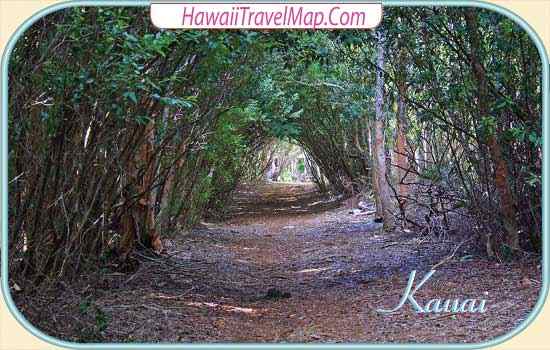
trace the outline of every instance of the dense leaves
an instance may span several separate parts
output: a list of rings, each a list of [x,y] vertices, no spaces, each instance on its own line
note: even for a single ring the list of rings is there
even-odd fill
[[[316,180],[321,190],[350,195],[360,190],[373,190],[376,198],[382,190],[372,185],[376,170],[375,151],[387,154],[387,183],[391,187],[394,223],[426,230],[442,219],[447,226],[451,215],[465,216],[476,223],[467,228],[493,256],[519,249],[509,238],[518,233],[522,248],[539,250],[541,226],[541,69],[539,55],[526,33],[505,17],[484,11],[440,8],[386,9],[383,25],[375,31],[166,31],[153,28],[144,9],[84,8],[61,11],[40,20],[19,40],[10,61],[9,173],[10,247],[12,267],[40,281],[70,275],[114,256],[126,259],[133,249],[148,247],[159,250],[159,238],[196,224],[202,217],[222,215],[238,182],[260,176],[275,138],[301,145],[310,163],[320,168]],[[382,124],[382,135],[374,132]]]

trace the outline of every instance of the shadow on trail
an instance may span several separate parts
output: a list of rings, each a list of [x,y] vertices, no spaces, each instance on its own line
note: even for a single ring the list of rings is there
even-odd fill
[[[259,214],[294,215],[313,213],[335,208],[340,206],[343,195],[322,194],[317,191],[315,185],[311,183],[280,183],[275,182],[271,183],[252,185],[241,185],[236,191],[233,197],[233,204],[229,209],[229,213],[228,217],[246,216],[251,217]]]
[[[456,257],[437,270],[436,276],[417,293],[418,299],[484,296],[490,308],[485,314],[449,316],[417,315],[408,306],[393,314],[379,314],[376,309],[394,307],[400,299],[410,272],[415,269],[422,275],[454,250],[456,242],[440,242],[408,232],[384,232],[371,215],[351,215],[340,199],[319,195],[311,185],[269,184],[256,187],[240,187],[228,218],[222,223],[207,223],[166,243],[168,249],[162,257],[140,256],[140,267],[135,273],[108,273],[96,284],[85,288],[80,294],[66,290],[46,304],[62,320],[82,312],[81,300],[89,300],[102,315],[108,315],[109,322],[105,330],[97,331],[97,340],[157,342],[386,342],[450,342],[462,340],[466,331],[473,343],[490,339],[511,329],[529,313],[536,301],[540,284],[540,268],[537,263],[501,264],[474,257],[464,250],[457,251]],[[29,313],[33,322],[57,337],[79,341],[85,336],[73,336],[85,331],[79,320],[71,323],[46,319],[42,315]],[[526,277],[533,283],[529,288],[517,288]],[[60,310],[68,315],[60,317]]]
[[[472,319],[465,318],[453,324],[459,330],[440,332],[440,324],[429,327],[416,325],[417,321],[409,308],[395,315],[377,314],[373,309],[394,306],[400,298],[410,271],[417,270],[422,274],[446,257],[455,246],[455,242],[435,242],[429,237],[420,237],[411,232],[384,233],[371,215],[351,215],[339,197],[324,196],[316,192],[312,184],[270,184],[241,187],[235,195],[228,219],[220,224],[206,224],[204,228],[194,230],[175,245],[186,250],[173,256],[184,266],[193,266],[200,275],[193,276],[190,296],[195,293],[195,306],[220,322],[215,324],[218,336],[203,338],[210,340],[257,341],[381,341],[394,338],[406,340],[408,335],[402,333],[402,326],[418,329],[413,335],[433,341],[449,341],[460,338],[460,325],[470,324]],[[419,296],[453,296],[452,286],[462,286],[461,294],[486,292],[497,287],[494,280],[505,274],[520,276],[521,272],[510,267],[497,269],[486,261],[473,259],[469,261],[449,263],[439,271],[439,279],[418,293]],[[485,338],[514,323],[501,318],[497,328],[494,322],[487,322],[473,334],[474,339]],[[511,293],[515,290],[514,283],[507,285]],[[459,256],[467,256],[468,251],[458,251]],[[533,302],[533,297],[523,296]]]

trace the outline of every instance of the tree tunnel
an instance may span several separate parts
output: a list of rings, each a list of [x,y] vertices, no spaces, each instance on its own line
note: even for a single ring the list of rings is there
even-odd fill
[[[384,25],[374,31],[157,31],[137,9],[91,8],[85,11],[65,10],[42,18],[18,41],[10,62],[9,176],[10,180],[10,251],[18,262],[12,266],[41,281],[56,276],[76,276],[83,265],[109,257],[123,260],[142,248],[161,252],[163,236],[192,228],[205,219],[223,218],[239,185],[261,180],[314,183],[317,191],[351,198],[360,194],[374,204],[376,217],[389,233],[396,228],[418,231],[452,230],[453,222],[470,223],[467,229],[490,256],[508,256],[521,249],[539,250],[541,242],[541,112],[540,59],[528,35],[509,20],[487,11],[436,9],[393,9],[386,12]],[[292,170],[280,172],[285,156],[293,156]],[[454,36],[445,35],[449,25],[463,29]],[[497,38],[492,26],[497,26],[502,37]],[[56,35],[41,34],[56,28]]]
[[[151,24],[146,8],[105,7],[69,8],[38,19],[17,42],[9,61],[8,247],[10,292],[26,317],[54,336],[83,342],[326,341],[348,343],[352,341],[453,342],[480,341],[505,333],[527,318],[541,287],[542,211],[542,62],[528,34],[509,19],[487,10],[452,7],[384,8],[384,22],[374,30],[300,30],[256,31],[160,30]],[[446,298],[483,296],[491,305],[486,314],[421,317],[407,308],[386,316],[373,310],[395,306],[411,272],[436,270],[441,272],[416,295]]]

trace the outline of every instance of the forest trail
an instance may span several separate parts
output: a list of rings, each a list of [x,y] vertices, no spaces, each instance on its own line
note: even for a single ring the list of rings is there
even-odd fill
[[[517,287],[526,277],[534,288],[540,279],[537,263],[496,264],[480,258],[468,257],[468,252],[459,250],[456,258],[440,268],[435,276],[417,294],[417,299],[469,297],[488,299],[489,310],[485,314],[439,315],[418,315],[407,305],[394,314],[379,314],[375,309],[395,307],[403,293],[410,271],[417,269],[422,276],[435,264],[450,254],[456,245],[452,242],[435,242],[431,237],[420,237],[409,232],[383,233],[380,224],[373,223],[373,215],[351,215],[337,198],[324,198],[308,185],[273,184],[256,187],[243,187],[237,191],[230,219],[218,224],[204,223],[201,227],[167,241],[168,250],[163,257],[141,256],[138,271],[127,273],[114,272],[71,298],[66,290],[62,299],[48,301],[58,316],[58,320],[34,321],[48,329],[48,333],[67,338],[80,331],[80,341],[105,337],[114,341],[239,342],[341,342],[414,341],[447,342],[459,341],[469,331],[472,341],[481,341],[506,332],[524,318],[536,301],[538,289]],[[95,319],[96,329],[82,329],[86,317]],[[66,311],[71,323],[59,313],[59,308]],[[83,313],[81,300],[88,300],[89,304]]]

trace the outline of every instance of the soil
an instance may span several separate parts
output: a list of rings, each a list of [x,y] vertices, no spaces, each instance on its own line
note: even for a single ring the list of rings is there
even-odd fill
[[[475,343],[490,340],[513,329],[527,317],[537,301],[541,283],[540,260],[534,256],[507,263],[492,261],[478,255],[466,244],[459,246],[460,239],[429,237],[407,230],[384,233],[368,208],[364,214],[356,215],[339,198],[320,195],[311,185],[270,184],[259,186],[243,186],[237,193],[228,218],[221,223],[203,223],[200,227],[165,241],[166,251],[160,256],[140,254],[138,270],[129,273],[104,271],[99,279],[84,279],[74,284],[65,284],[54,290],[31,294],[24,290],[13,294],[17,304],[30,321],[50,335],[67,340],[87,342],[390,342]],[[404,291],[411,271],[417,270],[416,283],[437,263],[436,273],[414,296],[422,304],[433,298],[448,299],[486,299],[486,313],[416,313],[408,302],[394,314],[379,313],[377,309],[390,309],[397,305]]]

